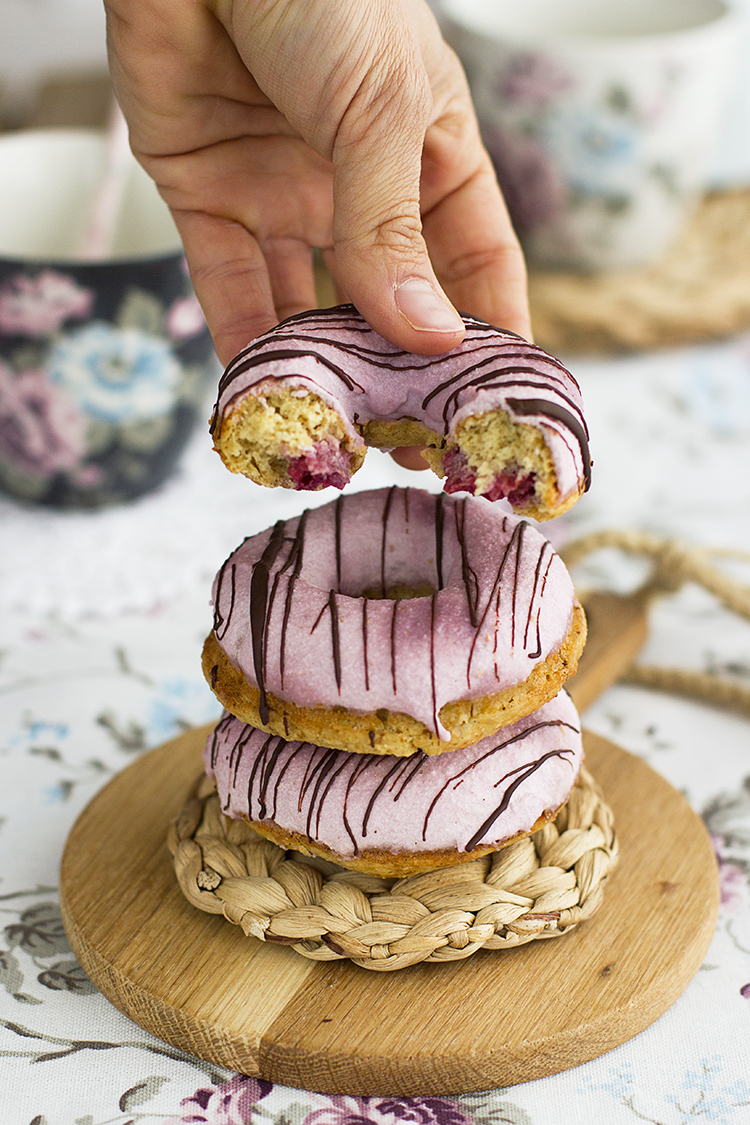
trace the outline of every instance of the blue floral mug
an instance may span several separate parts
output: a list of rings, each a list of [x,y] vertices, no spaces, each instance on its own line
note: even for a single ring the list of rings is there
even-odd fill
[[[135,163],[122,206],[122,220],[108,260],[92,262],[77,261],[77,249],[101,172],[105,142],[96,132],[58,131],[10,134],[0,139],[0,490],[21,500],[61,508],[89,508],[131,500],[155,489],[173,473],[196,421],[204,419],[218,366],[211,341],[191,284],[175,227],[155,188]]]

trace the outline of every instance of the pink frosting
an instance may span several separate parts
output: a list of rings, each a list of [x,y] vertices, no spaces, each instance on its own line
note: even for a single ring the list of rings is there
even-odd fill
[[[571,627],[574,599],[572,580],[548,540],[529,524],[482,499],[395,488],[339,495],[337,500],[248,538],[226,561],[213,582],[214,635],[228,658],[261,693],[261,723],[266,691],[300,706],[344,707],[363,714],[383,709],[412,716],[444,740],[450,737],[438,715],[445,702],[494,694],[525,681],[534,667],[559,648]],[[436,593],[399,601],[381,596],[396,585],[415,589],[425,584]]]
[[[409,757],[352,754],[268,735],[225,713],[208,742],[204,757],[207,770],[215,778],[223,810],[231,817],[272,823],[318,842],[345,858],[376,848],[395,853],[421,853],[449,849],[464,853],[481,845],[496,846],[519,833],[529,831],[541,814],[564,804],[577,777],[583,756],[579,718],[570,697],[563,692],[536,712],[469,747],[434,757],[419,752]]]
[[[341,415],[355,448],[364,444],[356,428],[372,420],[392,421],[407,417],[423,421],[436,433],[453,436],[457,424],[467,416],[500,409],[542,431],[554,464],[562,498],[588,487],[591,464],[579,385],[562,364],[535,345],[474,317],[464,316],[466,335],[461,347],[440,356],[425,357],[401,351],[376,333],[350,304],[293,316],[247,346],[228,367],[221,379],[211,432],[219,431],[224,413],[246,393],[262,394],[272,380],[284,386],[312,391]]]

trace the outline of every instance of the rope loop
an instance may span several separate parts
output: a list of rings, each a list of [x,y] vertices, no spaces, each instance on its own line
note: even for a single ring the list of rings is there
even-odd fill
[[[648,602],[658,596],[676,593],[683,585],[692,582],[715,596],[726,609],[750,621],[750,586],[738,581],[717,566],[715,561],[723,558],[750,562],[750,555],[740,552],[692,547],[673,539],[642,532],[623,531],[614,529],[596,532],[569,543],[559,552],[567,566],[573,567],[589,555],[602,549],[615,548],[627,554],[644,556],[652,561],[651,575],[638,594]],[[750,688],[709,673],[692,672],[684,669],[662,668],[635,663],[620,677],[622,682],[679,695],[720,707],[725,707],[750,716]]]

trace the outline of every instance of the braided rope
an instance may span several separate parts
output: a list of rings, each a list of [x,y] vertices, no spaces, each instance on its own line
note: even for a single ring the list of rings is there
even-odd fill
[[[203,775],[182,811],[170,827],[168,842],[180,888],[189,902],[205,912],[221,914],[249,935],[264,941],[289,945],[303,956],[316,960],[348,959],[365,968],[390,972],[422,961],[437,962],[467,958],[479,949],[500,950],[563,934],[596,912],[602,900],[603,885],[618,860],[612,814],[591,776],[584,768],[566,804],[543,829],[478,860],[396,880],[371,876],[281,848],[257,835],[249,823],[224,816],[212,782]]]
[[[710,705],[729,709],[750,717],[750,688],[723,679],[711,673],[692,672],[687,670],[660,667],[651,665],[632,664],[620,678],[620,682],[643,687],[704,702]]]
[[[605,530],[586,536],[567,545],[560,552],[567,566],[572,567],[590,554],[606,548],[616,548],[626,553],[649,557],[652,562],[652,574],[642,590],[650,597],[676,592],[686,582],[693,582],[711,593],[730,611],[750,621],[750,587],[738,581],[715,566],[713,560],[726,559],[749,562],[750,554],[729,550],[691,547],[674,540],[647,533]],[[620,678],[622,682],[680,695],[750,715],[750,688],[709,673],[633,663]]]

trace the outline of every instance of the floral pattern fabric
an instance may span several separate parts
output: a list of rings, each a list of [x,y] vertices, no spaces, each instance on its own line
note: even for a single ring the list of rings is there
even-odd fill
[[[700,971],[671,1009],[635,1039],[578,1068],[509,1088],[445,1097],[333,1095],[295,1089],[236,1074],[191,1056],[141,1030],[103,999],[75,961],[62,926],[57,888],[60,856],[74,819],[103,784],[145,750],[219,715],[218,706],[200,674],[199,651],[210,622],[210,578],[235,542],[311,502],[293,494],[264,490],[224,472],[201,433],[190,449],[191,472],[133,509],[55,516],[0,500],[0,846],[0,1121],[5,1125],[558,1125],[561,1120],[583,1125],[747,1125],[750,1115],[750,728],[748,718],[645,690],[616,685],[584,714],[585,725],[641,757],[687,796],[711,834],[719,867],[721,903],[715,936]],[[558,541],[607,526],[649,531],[750,556],[750,340],[749,336],[720,345],[617,360],[574,363],[586,404],[595,465],[592,491],[548,531]],[[644,661],[711,671],[750,687],[750,623],[730,614],[699,588],[687,588],[656,606]],[[576,572],[578,584],[626,588],[643,577],[636,563],[604,552]],[[438,487],[371,453],[354,487],[406,483]],[[750,562],[734,555],[725,564],[750,584]],[[140,572],[142,588],[136,598],[130,585],[118,603],[116,577],[135,582]],[[432,987],[439,987],[441,966],[435,965]],[[559,949],[564,988],[564,937]]]

